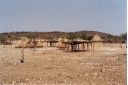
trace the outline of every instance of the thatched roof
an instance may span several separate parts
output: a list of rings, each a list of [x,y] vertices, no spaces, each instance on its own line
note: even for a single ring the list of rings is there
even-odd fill
[[[63,41],[63,38],[58,38],[57,41]]]
[[[24,48],[28,45],[26,41],[19,40],[15,47],[22,48]]]
[[[63,41],[66,42],[71,41],[65,38]]]
[[[57,45],[58,48],[63,48],[67,46],[63,43],[61,42],[58,42]]]
[[[29,42],[25,40],[26,41],[20,40],[19,40],[16,45],[15,47],[18,48],[28,48],[26,47],[31,48],[35,47],[34,46],[34,43],[33,42]]]
[[[93,36],[92,41],[103,41],[103,40],[100,36],[96,34],[97,35]]]
[[[43,47],[43,43],[41,41],[37,41],[36,46],[37,47]]]

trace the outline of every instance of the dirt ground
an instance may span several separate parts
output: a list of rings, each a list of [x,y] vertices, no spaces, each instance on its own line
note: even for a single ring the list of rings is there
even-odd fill
[[[20,48],[8,47],[4,48],[3,46],[0,46],[0,83],[3,84],[11,84],[15,85],[20,84],[26,84],[55,85],[126,85],[126,58],[127,56],[126,49],[107,49],[96,51],[93,53],[89,51],[87,52],[66,52],[52,48],[44,47],[46,48],[37,48],[34,52],[33,49],[25,49],[24,52],[24,56],[25,60],[24,63],[20,63],[21,56],[22,56]]]

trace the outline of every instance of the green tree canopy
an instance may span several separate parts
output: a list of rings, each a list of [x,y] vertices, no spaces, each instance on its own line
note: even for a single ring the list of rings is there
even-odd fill
[[[85,40],[87,39],[87,35],[83,32],[82,32],[78,34],[78,38]]]
[[[3,36],[0,36],[0,42],[3,43],[7,40],[7,37]]]
[[[73,40],[77,38],[76,33],[69,33],[68,37],[66,37],[70,40]]]
[[[127,41],[127,33],[124,33],[120,35],[121,39]]]

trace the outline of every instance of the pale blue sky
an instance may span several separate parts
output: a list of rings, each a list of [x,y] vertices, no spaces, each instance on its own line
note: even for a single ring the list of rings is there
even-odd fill
[[[126,0],[0,0],[0,32],[17,31],[73,31],[88,30],[105,32],[113,34],[119,34],[125,32],[126,32],[127,27],[126,18],[127,18],[126,11]]]

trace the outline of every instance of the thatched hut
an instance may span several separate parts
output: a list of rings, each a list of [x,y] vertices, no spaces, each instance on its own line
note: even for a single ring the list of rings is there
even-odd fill
[[[71,41],[65,38],[63,41],[66,42]]]
[[[19,40],[16,45],[15,47],[18,48],[26,48],[28,45],[26,41]]]
[[[25,37],[21,37],[21,40],[18,40],[18,41],[15,47],[18,48],[33,48],[34,46],[33,42],[29,39]]]
[[[96,34],[97,35],[93,36],[92,40],[91,40],[93,44],[93,49],[95,49],[95,50],[103,47],[103,40],[100,36]]]
[[[64,41],[64,39],[62,38],[58,38],[57,41],[60,42]]]
[[[36,43],[36,47],[39,48],[43,47],[43,42],[41,41],[37,41]]]
[[[68,42],[69,40],[65,38],[66,39],[60,38],[58,38],[58,42],[56,47],[60,50],[63,50],[68,48],[68,46],[64,43],[62,42]]]
[[[68,47],[65,43],[59,42],[57,43],[57,47],[59,50],[63,50],[68,49]]]

